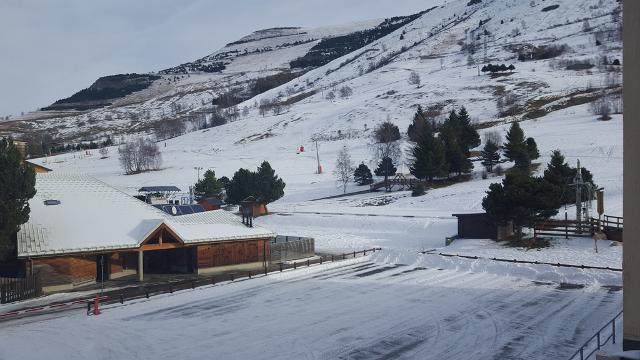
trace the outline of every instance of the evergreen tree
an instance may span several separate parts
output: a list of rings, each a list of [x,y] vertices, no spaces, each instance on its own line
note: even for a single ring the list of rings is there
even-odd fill
[[[573,168],[565,162],[565,158],[559,150],[554,150],[547,168],[544,172],[544,179],[558,188],[561,194],[560,200],[562,204],[570,204],[575,203],[575,189],[572,185],[577,173],[577,168]],[[582,178],[585,184],[590,184],[595,189],[597,187],[593,181],[593,176],[590,171],[583,167],[581,167]],[[586,189],[583,189],[581,199],[587,199],[588,195]]]
[[[509,160],[515,162],[515,168],[524,171],[528,171],[532,160],[532,154],[535,158],[539,157],[537,150],[537,146],[535,146],[535,141],[531,141],[531,146],[525,138],[524,134],[518,122],[512,122],[511,126],[506,136],[507,141],[503,147],[504,149],[504,156]]]
[[[257,170],[256,176],[257,188],[257,196],[262,201],[266,203],[270,203],[279,199],[284,195],[284,189],[286,185],[275,173],[275,171],[267,161],[264,161]]]
[[[33,170],[22,163],[22,156],[11,139],[5,139],[3,137],[0,141],[0,261],[8,261],[13,260],[17,256],[16,251],[16,236],[20,225],[26,223],[29,219],[30,208],[28,202],[36,193],[35,186],[35,174]]]
[[[246,169],[240,168],[234,175],[226,187],[227,201],[228,203],[239,204],[241,201],[250,196],[257,196],[256,190],[256,174]]]
[[[220,181],[216,179],[215,172],[212,170],[207,170],[204,174],[203,178],[195,184],[194,189],[194,194],[197,200],[204,198],[211,197],[215,197],[219,198],[221,197],[224,186]]]
[[[449,173],[448,166],[446,160],[444,147],[441,140],[435,136],[431,125],[424,127],[423,132],[418,143],[412,148],[411,153],[413,163],[410,168],[410,172],[418,179],[425,179],[433,180],[434,177],[445,176]]]
[[[354,172],[354,181],[360,185],[367,185],[373,183],[373,180],[371,172],[369,168],[363,163],[361,163],[356,169]]]
[[[374,171],[375,175],[378,176],[384,176],[386,180],[388,177],[393,176],[396,174],[397,170],[391,158],[387,157],[384,157],[379,163],[377,168]]]
[[[498,163],[500,159],[499,146],[492,141],[487,141],[481,152],[482,165],[486,168],[488,172],[493,172],[493,166]]]
[[[414,142],[417,142],[424,126],[428,120],[421,106],[419,105],[415,114],[412,122],[409,126],[407,130],[407,134],[410,140]]]
[[[440,137],[445,149],[445,156],[449,173],[454,173],[458,176],[463,173],[468,173],[473,169],[473,165],[466,155],[465,152],[459,144],[459,140],[451,127],[444,127],[440,133]]]
[[[506,142],[503,147],[504,149],[504,156],[510,161],[515,161],[518,156],[521,152],[525,151],[526,147],[524,133],[521,128],[518,122],[512,122],[511,126],[509,130],[506,135]]]
[[[539,158],[540,156],[535,140],[531,137],[530,137],[526,139],[527,152],[530,160],[534,160]]]
[[[505,224],[511,221],[516,229],[517,239],[522,239],[522,228],[526,226],[531,227],[537,219],[544,219],[556,215],[560,206],[560,194],[559,189],[542,178],[535,178],[524,172],[513,172],[506,175],[501,184],[495,183],[490,185],[489,190],[482,202],[483,209],[499,224]]]
[[[462,148],[468,157],[470,149],[475,148],[481,144],[480,137],[477,131],[471,123],[471,120],[467,112],[465,107],[463,106],[459,111],[457,116],[458,120],[459,143]]]

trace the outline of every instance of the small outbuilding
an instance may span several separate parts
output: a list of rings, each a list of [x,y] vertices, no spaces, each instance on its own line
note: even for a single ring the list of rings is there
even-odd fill
[[[458,220],[458,238],[477,239],[481,239],[504,240],[513,234],[513,228],[512,224],[504,225],[498,225],[487,213],[470,213],[466,214],[453,214]]]
[[[198,204],[206,211],[219,210],[224,204],[224,203],[221,199],[214,197],[206,197],[208,198],[203,198],[199,200],[198,199]]]

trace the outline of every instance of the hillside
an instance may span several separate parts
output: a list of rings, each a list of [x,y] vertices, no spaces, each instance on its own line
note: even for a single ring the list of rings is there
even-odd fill
[[[217,111],[212,104],[222,96],[225,100],[225,118],[250,124],[261,117],[258,109],[260,101],[276,99],[294,105],[277,119],[290,121],[304,115],[307,125],[324,124],[306,136],[340,130],[350,133],[362,130],[365,122],[371,125],[388,115],[405,123],[418,103],[445,113],[451,105],[465,103],[480,121],[493,121],[500,117],[496,108],[497,97],[507,98],[520,105],[508,114],[531,117],[541,116],[540,106],[564,106],[550,103],[563,102],[574,93],[586,96],[604,86],[620,83],[614,78],[606,80],[606,74],[612,69],[603,69],[601,56],[606,55],[610,62],[621,59],[621,44],[618,38],[620,4],[612,0],[555,1],[556,9],[550,1],[517,2],[493,0],[470,5],[465,1],[457,1],[408,17],[364,22],[337,27],[310,29],[288,27],[262,30],[230,43],[221,50],[195,61],[148,75],[145,87],[133,87],[121,96],[88,98],[88,104],[64,100],[44,109],[56,109],[60,111],[40,111],[1,125],[0,132],[10,132],[19,137],[26,134],[46,134],[51,142],[64,143],[104,139],[108,135],[117,140],[122,135],[142,133],[165,138],[158,130],[167,120],[184,122],[186,131],[199,128]],[[483,65],[489,62],[515,64],[516,73],[492,76],[478,76],[477,64]],[[357,89],[352,99],[330,102],[324,100],[325,94],[344,85]],[[253,89],[254,81],[276,74],[285,77],[286,84],[267,81],[270,86]],[[407,79],[410,71],[416,71],[422,78],[422,87],[408,86]],[[316,112],[309,118],[305,115],[313,105],[323,103],[325,112]],[[566,45],[559,54],[548,53],[548,59],[543,56],[550,46]],[[332,126],[322,120],[330,111],[337,124]],[[269,93],[260,93],[275,86]]]

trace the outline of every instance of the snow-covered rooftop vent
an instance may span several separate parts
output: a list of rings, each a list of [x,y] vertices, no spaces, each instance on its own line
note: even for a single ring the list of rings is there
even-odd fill
[[[56,205],[60,205],[61,203],[61,201],[60,200],[52,199],[46,199],[48,200],[44,200],[44,204],[48,206]]]

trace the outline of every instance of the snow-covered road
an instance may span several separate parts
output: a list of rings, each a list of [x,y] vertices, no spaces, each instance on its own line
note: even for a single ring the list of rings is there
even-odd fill
[[[338,264],[331,264],[225,285],[192,290],[109,308],[100,317],[88,317],[81,312],[45,321],[19,320],[0,329],[0,358],[39,359],[133,358],[144,359],[190,359],[213,358],[236,359],[259,358],[315,359],[385,359],[410,358],[433,359],[562,359],[620,310],[622,293],[595,283],[585,287],[536,282],[527,279],[481,272],[476,273],[445,268],[390,264],[375,259],[363,258]]]

